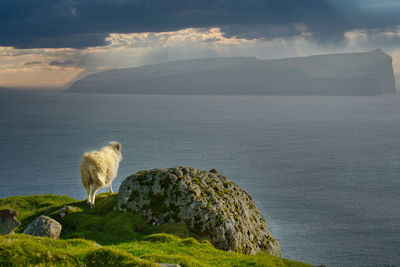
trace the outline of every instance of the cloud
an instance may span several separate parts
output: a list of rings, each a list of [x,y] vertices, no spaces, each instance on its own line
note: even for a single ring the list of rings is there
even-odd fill
[[[30,62],[26,62],[25,61],[24,66],[36,65],[39,65],[43,63],[40,61],[31,61]]]
[[[42,68],[21,68],[19,69],[14,69],[0,70],[0,87],[18,88],[18,87],[22,88],[37,87],[44,88],[48,87],[55,88],[59,88],[66,84],[84,70],[77,68],[62,69]]]
[[[201,28],[187,28],[185,29],[171,32],[149,33],[114,34],[110,34],[107,40],[110,44],[110,48],[121,47],[149,47],[181,46],[186,44],[191,45],[194,43],[212,43],[210,42],[221,44],[239,44],[251,42],[251,41],[243,39],[239,39],[233,36],[231,37],[227,37],[221,32],[219,28],[209,28],[205,29]]]
[[[103,70],[115,68],[125,68],[177,60],[211,57],[254,56],[263,59],[304,56],[319,54],[368,51],[377,48],[377,42],[391,43],[392,47],[383,47],[385,52],[393,56],[393,62],[397,83],[400,84],[400,53],[395,40],[400,34],[400,29],[395,31],[377,32],[358,31],[346,32],[344,45],[336,46],[322,46],[310,41],[307,35],[290,38],[276,38],[272,40],[258,39],[252,40],[240,39],[224,36],[219,28],[201,29],[189,28],[173,32],[122,34],[111,34],[108,40],[110,46],[82,49],[67,49],[63,48],[51,49],[17,49],[9,47],[0,47],[0,86],[9,87],[17,86],[22,87],[60,87],[72,81],[76,76]],[[24,66],[25,62],[41,61],[43,65]]]
[[[227,37],[232,36],[248,39],[260,38],[268,39],[280,37],[285,38],[302,35],[307,35],[311,38],[321,43],[335,43],[343,41],[345,32],[353,30],[371,30],[393,28],[400,24],[400,6],[391,0],[381,0],[378,4],[371,0],[303,0],[299,1],[287,0],[255,0],[249,1],[233,0],[76,0],[0,0],[0,46],[12,46],[16,48],[58,48],[65,47],[81,49],[87,47],[104,46],[109,44],[108,37],[113,33],[120,33],[169,32],[189,28],[205,28],[218,27]]]
[[[77,62],[70,60],[66,60],[68,61],[51,61],[49,64],[49,66],[63,66],[61,67],[70,66],[74,66],[78,63]]]

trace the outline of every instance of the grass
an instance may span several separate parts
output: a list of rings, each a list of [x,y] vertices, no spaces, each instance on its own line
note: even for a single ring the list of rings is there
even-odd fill
[[[41,237],[37,237],[21,234],[0,236],[0,266],[27,266],[31,265],[40,266],[97,266],[101,264],[105,266],[158,266],[150,261],[140,259],[124,251],[112,248],[104,247],[100,247],[93,242],[81,239],[57,240]]]
[[[13,209],[18,211],[18,220],[21,222],[21,226],[17,230],[17,232],[22,232],[25,228],[31,221],[37,217],[42,214],[48,214],[53,211],[54,211],[63,204],[76,202],[76,200],[70,197],[65,196],[53,195],[47,195],[23,196],[16,196],[5,198],[0,198],[0,209]]]
[[[187,238],[183,239],[167,234],[154,234],[146,237],[141,241],[133,243],[122,243],[115,247],[123,250],[137,257],[157,262],[179,263],[183,266],[311,266],[305,264],[275,257],[265,253],[260,253],[256,255],[246,255],[239,253],[221,251],[216,249],[207,241],[200,242],[192,238]]]
[[[182,223],[177,223],[154,226],[147,224],[145,218],[135,213],[121,213],[116,210],[117,194],[101,194],[96,199],[96,207],[92,209],[87,206],[86,201],[78,201],[69,197],[50,195],[43,195],[12,197],[0,199],[0,209],[11,208],[18,211],[18,218],[22,223],[14,235],[0,236],[0,266],[50,265],[61,266],[90,266],[101,263],[106,266],[156,266],[154,262],[165,263],[177,263],[183,266],[312,266],[306,264],[276,257],[265,253],[260,253],[256,255],[247,255],[217,250],[205,239],[190,232],[188,228]],[[77,211],[67,215],[59,221],[63,227],[60,240],[53,240],[46,238],[33,237],[21,234],[25,227],[36,217],[43,214],[53,217],[57,211],[67,205],[78,207]]]

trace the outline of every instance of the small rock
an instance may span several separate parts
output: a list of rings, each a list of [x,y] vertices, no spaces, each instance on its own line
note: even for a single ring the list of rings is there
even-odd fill
[[[67,214],[73,213],[79,211],[79,208],[70,206],[65,206],[67,207],[64,207],[58,211],[54,216],[53,214],[53,218],[56,220],[59,220],[64,217],[65,217],[66,213]]]
[[[8,209],[2,209],[4,210],[0,210],[0,235],[12,234],[17,227],[21,224],[17,219],[17,211]]]
[[[181,267],[181,265],[177,264],[163,263],[159,263],[160,266],[165,267]]]
[[[58,239],[61,233],[62,225],[55,220],[47,216],[43,215],[41,215],[32,221],[23,232],[25,234],[36,236],[42,236],[51,238],[56,239]]]

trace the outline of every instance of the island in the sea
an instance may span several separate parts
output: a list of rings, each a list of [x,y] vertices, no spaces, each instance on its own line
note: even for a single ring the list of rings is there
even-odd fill
[[[377,49],[369,52],[335,54],[268,60],[260,60],[254,57],[210,58],[176,61],[159,64],[123,69],[114,69],[91,74],[80,80],[75,81],[65,92],[126,94],[207,94],[230,95],[376,95],[392,93],[396,92],[392,63],[392,57]]]

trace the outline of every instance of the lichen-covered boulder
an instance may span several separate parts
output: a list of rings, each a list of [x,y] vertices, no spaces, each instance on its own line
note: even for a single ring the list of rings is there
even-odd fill
[[[62,227],[60,223],[59,223],[55,220],[47,216],[43,215],[41,215],[32,221],[26,228],[23,233],[26,234],[35,236],[50,237],[48,238],[58,239],[61,233]]]
[[[146,217],[148,221],[154,224],[159,224],[175,222],[183,222],[197,234],[208,237],[215,247],[225,250],[240,252],[248,254],[254,254],[260,251],[265,251],[276,256],[280,256],[280,245],[271,235],[264,219],[252,199],[247,193],[216,170],[205,171],[190,167],[173,167],[164,169],[156,169],[141,171],[126,178],[120,186],[118,194],[118,209],[123,212],[134,211]]]
[[[0,235],[12,234],[17,227],[21,224],[17,219],[17,211],[8,209],[2,209],[4,210],[0,210]]]

